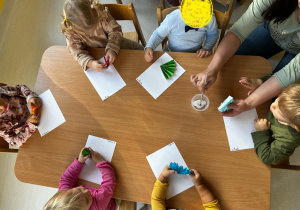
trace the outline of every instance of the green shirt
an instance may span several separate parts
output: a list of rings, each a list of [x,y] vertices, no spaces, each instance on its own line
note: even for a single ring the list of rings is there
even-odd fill
[[[300,133],[290,126],[284,125],[278,122],[276,118],[273,115],[271,111],[269,111],[267,119],[272,124],[269,130],[253,132],[252,134],[255,150],[259,158],[266,164],[272,164],[282,160],[292,155],[294,151],[300,144]]]
[[[280,23],[274,23],[272,19],[269,24],[271,36],[278,46],[290,53],[296,54],[295,58],[290,61],[291,62],[273,75],[273,76],[277,81],[283,89],[297,82],[300,82],[300,24],[297,18],[297,8],[287,19]],[[275,0],[253,0],[246,12],[242,16],[231,28],[230,31],[236,34],[242,42],[252,31],[264,21],[262,16],[262,12],[269,8]]]

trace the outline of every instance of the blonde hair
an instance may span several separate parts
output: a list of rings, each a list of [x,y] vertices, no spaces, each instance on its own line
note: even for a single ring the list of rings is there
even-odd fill
[[[107,18],[107,11],[104,10],[101,4],[100,5],[97,1],[85,0],[65,0],[63,7],[63,13],[62,17],[64,18],[63,22],[61,22],[62,33],[67,32],[65,31],[79,30],[83,32],[91,29],[99,20],[103,18]],[[95,11],[96,13],[98,15],[95,15]]]
[[[63,190],[59,191],[46,203],[43,210],[80,210],[84,209],[85,205],[85,199],[83,194],[81,191],[75,194],[70,190]]]
[[[294,84],[283,90],[283,91],[278,97],[278,106],[280,110],[289,121],[293,124],[300,128],[300,84]]]

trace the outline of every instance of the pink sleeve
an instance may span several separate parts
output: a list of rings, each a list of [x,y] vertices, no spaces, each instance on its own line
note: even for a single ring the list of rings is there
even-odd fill
[[[81,171],[81,170],[85,163],[79,163],[76,157],[75,160],[73,162],[66,170],[63,174],[60,180],[59,189],[59,190],[63,190],[70,189],[74,188],[77,180]]]
[[[107,206],[111,199],[113,195],[114,189],[116,185],[116,179],[114,170],[108,161],[101,161],[96,165],[100,170],[102,174],[102,178],[103,180],[99,189],[95,191],[93,197],[95,197],[96,198],[92,201],[95,202],[97,206]]]

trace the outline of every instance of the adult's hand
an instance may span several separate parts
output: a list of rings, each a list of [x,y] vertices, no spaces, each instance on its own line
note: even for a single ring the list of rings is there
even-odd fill
[[[215,81],[216,81],[217,77],[217,71],[212,71],[206,70],[196,75],[192,75],[190,79],[190,80],[195,87],[196,87],[203,93],[209,88],[210,88]],[[204,87],[206,75],[206,73],[208,73],[207,75],[206,86]]]
[[[222,116],[231,117],[235,116],[243,112],[250,110],[252,107],[249,106],[245,101],[245,100],[241,99],[243,100],[234,100],[234,103],[227,106],[230,110],[225,112],[220,112]]]

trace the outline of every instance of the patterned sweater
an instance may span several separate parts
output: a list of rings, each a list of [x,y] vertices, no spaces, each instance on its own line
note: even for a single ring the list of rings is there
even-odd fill
[[[295,58],[291,60],[291,62],[279,71],[272,76],[275,78],[282,88],[285,88],[292,84],[296,82],[300,82],[300,42],[300,24],[297,18],[297,14],[299,7],[284,21],[280,23],[276,23],[272,20],[269,25],[270,29],[270,33],[273,39],[279,47],[292,54],[297,54]],[[242,16],[232,27],[229,31],[230,31],[236,34],[242,42],[255,28],[263,22],[262,12],[269,8],[275,0],[253,0],[246,12]]]
[[[102,6],[94,6],[98,13],[99,20],[95,28],[89,31],[83,32],[76,30],[62,32],[66,36],[67,46],[71,54],[78,63],[82,66],[83,70],[86,70],[88,61],[95,58],[91,57],[86,49],[85,51],[85,47],[91,47],[96,48],[101,47],[105,47],[105,50],[112,49],[117,55],[120,49],[120,45],[122,40],[122,31],[121,27],[109,13],[107,9],[103,10]]]
[[[38,97],[38,95],[30,90],[29,88],[24,85],[18,85],[16,86],[4,86],[0,87],[0,98],[3,99],[5,104],[8,105],[8,109],[1,114],[0,115],[0,136],[9,143],[14,146],[21,146],[24,142],[28,140],[35,130],[36,130],[37,126],[27,121],[30,115],[27,105],[28,100],[33,97]]]

